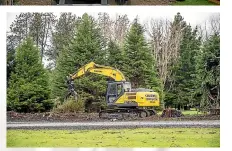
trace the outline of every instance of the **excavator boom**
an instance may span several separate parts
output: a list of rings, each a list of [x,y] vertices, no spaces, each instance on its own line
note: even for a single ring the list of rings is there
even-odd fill
[[[93,73],[103,75],[109,77],[110,77],[116,81],[126,81],[125,76],[118,70],[114,68],[107,66],[100,65],[93,63],[95,62],[91,62],[82,67],[75,73],[71,75],[70,75],[72,80],[73,80],[80,77],[85,74],[88,73]]]

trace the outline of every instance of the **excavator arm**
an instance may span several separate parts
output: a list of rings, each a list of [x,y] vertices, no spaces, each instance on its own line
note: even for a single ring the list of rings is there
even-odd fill
[[[76,72],[73,74],[69,74],[71,75],[67,76],[68,92],[68,93],[65,98],[66,100],[70,95],[74,96],[75,100],[77,100],[77,94],[74,87],[74,80],[88,73],[93,73],[103,75],[111,78],[115,80],[113,81],[126,81],[125,77],[122,72],[112,67],[108,66],[99,65],[94,63],[95,62],[90,62],[82,67]]]

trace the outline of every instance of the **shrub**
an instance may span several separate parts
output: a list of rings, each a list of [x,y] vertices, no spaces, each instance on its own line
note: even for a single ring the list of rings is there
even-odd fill
[[[71,99],[66,101],[63,104],[59,105],[55,108],[54,107],[53,112],[64,113],[71,113],[84,112],[85,107],[84,106],[84,102],[85,101],[81,100],[76,101]]]
[[[49,99],[51,100],[44,100],[43,102],[43,106],[45,111],[48,111],[53,108],[54,104],[53,100]]]

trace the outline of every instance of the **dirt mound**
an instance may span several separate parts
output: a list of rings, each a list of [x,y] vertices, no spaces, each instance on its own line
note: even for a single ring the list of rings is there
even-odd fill
[[[93,121],[99,118],[97,113],[63,113],[61,114],[49,112],[43,113],[18,113],[10,111],[11,112],[7,112],[7,121],[18,122],[23,121],[21,122],[32,121],[68,121],[74,122],[81,121]]]

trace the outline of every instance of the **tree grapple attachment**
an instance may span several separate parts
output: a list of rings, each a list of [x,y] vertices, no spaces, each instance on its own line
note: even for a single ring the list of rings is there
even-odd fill
[[[71,97],[74,97],[74,100],[77,101],[77,92],[75,91],[74,80],[70,77],[72,76],[67,76],[68,91],[67,96],[66,94],[65,100],[66,100]]]

